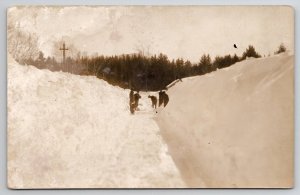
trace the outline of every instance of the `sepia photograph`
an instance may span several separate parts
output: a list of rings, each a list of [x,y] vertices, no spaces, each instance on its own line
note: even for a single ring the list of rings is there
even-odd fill
[[[47,189],[118,188],[293,188],[294,182],[294,8],[287,6],[136,6],[19,6],[7,8],[7,184],[9,189]]]

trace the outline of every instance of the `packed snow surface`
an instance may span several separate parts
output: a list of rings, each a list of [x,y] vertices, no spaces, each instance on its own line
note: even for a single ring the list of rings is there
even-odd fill
[[[159,129],[153,118],[154,112],[151,107],[151,103],[146,94],[141,94],[140,109],[134,116],[129,113],[129,91],[121,88],[112,86],[102,80],[92,77],[85,77],[59,72],[51,72],[47,70],[39,70],[32,66],[21,66],[11,60],[8,67],[8,186],[14,188],[93,188],[102,187],[107,188],[112,187],[116,188],[133,187],[185,187],[185,184],[171,157],[167,153],[167,147],[159,133]]]
[[[227,68],[201,76],[186,78],[168,90],[170,101],[168,105],[156,118],[164,139],[168,144],[170,153],[181,172],[184,179],[189,187],[291,187],[293,182],[293,113],[294,101],[293,80],[294,56],[283,54],[267,58],[248,59]]]

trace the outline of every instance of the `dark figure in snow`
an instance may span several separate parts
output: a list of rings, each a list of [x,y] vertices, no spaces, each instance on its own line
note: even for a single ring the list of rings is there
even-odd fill
[[[159,93],[159,108],[163,103],[163,93],[165,93],[161,90]]]
[[[132,102],[134,98],[134,92],[131,88],[129,96],[130,102]]]
[[[129,99],[130,111],[133,115],[134,112],[134,93],[132,89],[131,90],[129,95]]]
[[[164,107],[168,104],[169,100],[169,96],[165,93],[165,90],[163,93],[163,99]]]
[[[150,96],[149,94],[148,98],[150,98],[152,103],[152,107],[156,109],[157,105],[157,98],[154,96]]]
[[[134,110],[137,110],[138,106],[139,100],[141,97],[139,94],[139,90],[138,92],[134,94]]]

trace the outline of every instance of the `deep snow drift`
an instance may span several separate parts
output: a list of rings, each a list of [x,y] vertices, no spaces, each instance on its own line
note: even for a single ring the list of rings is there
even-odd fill
[[[193,77],[184,79],[168,90],[170,98],[169,104],[159,115],[156,119],[160,127],[164,139],[167,143],[172,157],[189,187],[291,187],[293,179],[293,98],[293,71],[294,57],[284,54],[267,58],[253,59],[246,60],[227,68],[202,76]]]
[[[114,87],[105,82],[94,77],[82,77],[60,72],[51,72],[47,70],[40,70],[30,66],[21,66],[9,58],[8,73],[8,184],[11,188],[63,188],[132,187],[184,187],[185,185],[172,159],[167,153],[167,147],[159,133],[159,128],[152,118],[153,114],[147,94],[142,94],[141,109],[136,115],[129,114],[129,91],[118,87]]]

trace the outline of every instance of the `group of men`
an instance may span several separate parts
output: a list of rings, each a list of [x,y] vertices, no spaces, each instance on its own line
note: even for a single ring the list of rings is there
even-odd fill
[[[164,107],[168,104],[169,100],[169,96],[165,93],[167,92],[161,90],[159,93],[159,105],[160,107],[163,103]]]
[[[130,111],[133,115],[134,113],[138,108],[139,99],[141,98],[141,97],[138,90],[135,94],[132,88],[129,95],[129,99]],[[167,92],[161,90],[159,93],[158,106],[164,105],[164,107],[168,104],[169,100],[169,96],[165,93]],[[148,98],[150,98],[152,103],[152,107],[156,109],[157,107],[157,97],[152,95],[149,95]]]

